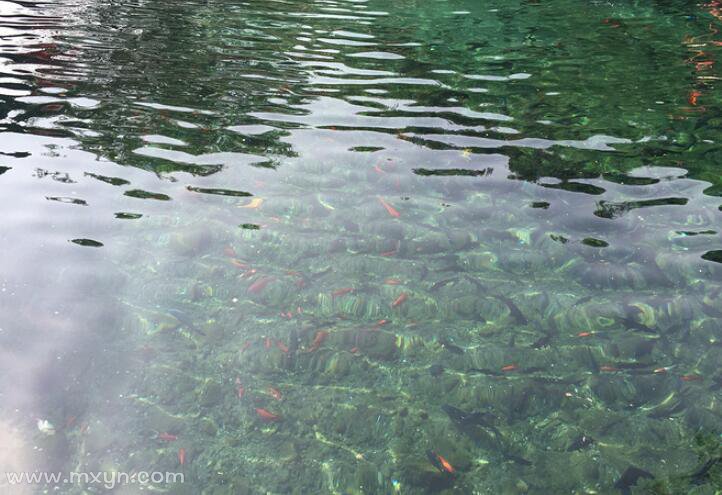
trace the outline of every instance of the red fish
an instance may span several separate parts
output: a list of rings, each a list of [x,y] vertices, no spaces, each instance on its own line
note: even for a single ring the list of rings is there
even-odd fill
[[[581,332],[577,334],[577,337],[590,337],[592,334],[592,332],[586,331],[585,332]]]
[[[177,436],[169,433],[167,432],[163,432],[158,434],[157,439],[162,441],[169,442],[177,440]]]
[[[696,106],[698,98],[702,95],[702,93],[698,91],[692,91],[689,96],[688,99],[688,103],[691,105]]]
[[[378,198],[380,202],[386,210],[388,214],[395,218],[396,218],[400,217],[400,213],[392,206],[379,196]]]
[[[244,263],[239,260],[235,258],[231,258],[230,263],[237,267],[241,269],[248,269],[249,265],[245,263]]]
[[[311,345],[308,350],[308,352],[316,351],[325,340],[328,335],[328,331],[319,330],[315,335],[315,337]]]
[[[227,257],[233,258],[235,259],[237,255],[233,247],[229,245],[224,247],[223,252]]]
[[[270,349],[271,345],[272,345],[270,337],[266,337],[264,341],[264,345],[265,349]]]
[[[258,416],[265,422],[274,422],[281,421],[281,416],[275,414],[263,408],[256,408],[255,411]]]
[[[244,396],[245,392],[245,388],[241,381],[240,377],[237,377],[235,381],[236,387],[237,397],[240,399]]]
[[[681,376],[681,380],[686,382],[697,381],[701,381],[702,377],[700,375],[692,374],[688,374],[690,375],[685,375]]]
[[[516,364],[508,364],[510,365],[503,366],[501,369],[502,372],[510,372],[515,370],[519,368],[518,367]]]
[[[247,292],[255,294],[259,293],[265,289],[267,285],[275,279],[274,277],[261,277],[248,287]]]
[[[405,302],[408,298],[408,296],[405,292],[403,293],[402,293],[392,302],[391,307],[394,308],[399,306]]]
[[[332,293],[332,297],[334,298],[339,297],[352,292],[354,291],[354,288],[350,287],[339,289]]]
[[[387,278],[384,283],[387,285],[399,285],[402,283],[401,280],[393,278]]]
[[[276,340],[276,344],[279,349],[285,354],[286,354],[289,352],[289,348],[282,342],[280,340]]]
[[[240,352],[243,352],[249,348],[252,344],[250,340],[246,340],[240,349]]]
[[[609,365],[605,365],[603,366],[599,367],[600,371],[607,372],[614,372],[619,371],[619,368]]]
[[[448,473],[453,473],[456,471],[455,470],[451,464],[442,456],[440,454],[436,454],[436,456],[444,471]]]
[[[180,465],[184,465],[185,464],[186,456],[186,452],[184,448],[180,448],[178,451],[178,458]]]
[[[385,325],[389,323],[389,320],[384,319],[380,319],[374,326],[374,328],[378,328]]]
[[[268,391],[270,395],[276,399],[276,400],[280,400],[282,399],[282,395],[280,391],[276,388],[272,387],[269,387]]]

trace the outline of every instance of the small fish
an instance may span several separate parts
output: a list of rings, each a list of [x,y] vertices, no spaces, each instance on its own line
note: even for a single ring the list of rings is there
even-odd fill
[[[264,344],[265,349],[270,349],[272,344],[270,337],[265,337]]]
[[[649,479],[654,479],[654,476],[650,472],[631,466],[625,470],[620,479],[615,482],[614,487],[620,490],[625,495],[629,494],[632,486],[636,485],[639,480],[644,478]]]
[[[619,371],[621,370],[617,367],[610,365],[604,365],[599,367],[599,370],[603,372],[614,372]]]
[[[349,287],[345,288],[342,288],[337,290],[332,293],[332,298],[334,298],[339,297],[352,292],[354,291],[354,287]]]
[[[241,381],[240,377],[237,377],[235,381],[237,398],[242,399],[245,393],[245,388]]]
[[[405,293],[401,293],[391,304],[391,307],[394,308],[399,306],[405,302],[408,299],[408,295],[404,292]]]
[[[374,328],[378,328],[385,325],[389,323],[390,321],[386,319],[380,319],[382,320],[378,320],[374,326]]]
[[[582,434],[575,439],[569,446],[565,451],[569,452],[581,450],[594,443],[594,439],[587,435]]]
[[[681,376],[681,380],[686,382],[701,381],[702,379],[703,378],[699,375],[695,374],[687,374],[689,375],[685,375]]]
[[[186,456],[186,451],[184,448],[180,448],[178,451],[178,460],[181,466],[185,464]]]
[[[285,354],[287,354],[289,352],[289,348],[282,342],[280,340],[276,340],[276,346]]]
[[[195,326],[190,318],[187,314],[180,310],[175,308],[167,309],[167,313],[174,317],[177,320],[184,326],[190,330],[201,335],[205,335],[206,334]]]
[[[695,90],[690,93],[688,97],[688,103],[693,106],[697,105],[698,98],[703,94],[700,92]]]
[[[447,350],[455,354],[459,355],[464,353],[464,349],[450,341],[447,337],[443,337],[439,339],[440,345]]]
[[[510,365],[503,366],[501,369],[502,372],[510,372],[518,369],[518,366],[515,364],[508,364]]]
[[[516,322],[517,324],[524,325],[528,324],[528,320],[523,314],[513,301],[509,298],[501,295],[497,295],[493,297],[495,297],[506,305],[510,312],[510,314]]]
[[[577,337],[589,337],[593,335],[593,332],[587,331],[583,331],[585,332],[579,332],[577,335]]]
[[[318,349],[328,336],[328,332],[326,331],[320,330],[316,332],[316,333],[313,341],[307,352],[312,352]]]
[[[239,206],[241,208],[246,208],[255,209],[259,207],[260,207],[264,200],[262,198],[254,197],[248,204]]]
[[[455,470],[451,464],[442,456],[440,454],[436,453],[431,450],[427,450],[426,454],[429,460],[440,472],[450,474],[454,474]]]
[[[449,279],[445,279],[438,281],[431,286],[429,290],[431,292],[433,292],[457,280],[456,278],[447,278]]]
[[[157,435],[157,439],[163,441],[167,442],[171,442],[177,440],[177,436],[169,433],[167,432],[162,432]]]
[[[387,285],[398,285],[402,284],[402,281],[398,279],[392,278],[388,278],[383,282]]]
[[[240,269],[244,269],[244,270],[249,268],[249,264],[244,263],[239,260],[235,258],[231,258],[230,263]]]
[[[252,344],[253,343],[249,340],[246,340],[242,346],[240,347],[240,351],[241,353],[248,349]]]
[[[276,278],[268,275],[267,277],[262,277],[258,279],[246,289],[248,293],[255,294],[259,293],[265,289],[267,285]]]
[[[277,422],[282,420],[281,416],[274,414],[263,408],[255,408],[256,413],[263,421],[268,422]]]
[[[276,388],[272,387],[269,387],[268,391],[270,395],[276,399],[276,400],[280,400],[282,399],[282,395],[280,391]]]
[[[392,206],[379,196],[378,195],[378,199],[383,206],[389,214],[393,217],[398,218],[400,217],[400,213]]]
[[[228,245],[224,247],[223,252],[225,256],[232,258],[236,258],[237,256],[236,252],[232,246]]]

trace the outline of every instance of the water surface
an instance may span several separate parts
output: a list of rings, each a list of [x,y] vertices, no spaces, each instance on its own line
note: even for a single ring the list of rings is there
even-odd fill
[[[637,4],[570,1],[313,1],[85,2],[0,2],[0,204],[3,214],[0,243],[0,471],[184,472],[186,482],[152,487],[171,494],[678,493],[712,494],[722,484],[720,339],[722,328],[721,96],[722,5],[679,1]],[[12,486],[0,478],[6,493],[105,493],[100,485]],[[145,493],[132,483],[113,493]]]

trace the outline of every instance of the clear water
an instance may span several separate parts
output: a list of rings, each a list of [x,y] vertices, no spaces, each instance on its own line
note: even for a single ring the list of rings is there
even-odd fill
[[[4,472],[183,472],[185,482],[125,483],[112,493],[231,494],[468,494],[717,493],[722,483],[722,370],[721,133],[722,6],[718,2],[440,1],[312,1],[86,2],[1,2],[0,149],[0,486],[4,493],[107,493],[99,481],[11,485]]]

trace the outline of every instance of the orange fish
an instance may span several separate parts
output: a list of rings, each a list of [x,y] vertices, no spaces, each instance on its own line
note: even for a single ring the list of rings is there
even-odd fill
[[[353,354],[355,354],[359,352],[359,348],[358,347],[354,347],[350,349],[350,352]]]
[[[239,206],[241,208],[248,208],[255,209],[259,207],[260,207],[263,202],[262,198],[255,197],[257,198],[254,198],[247,204]]]
[[[186,456],[186,452],[184,448],[180,448],[178,451],[178,458],[180,465],[184,465],[185,464]]]
[[[276,422],[281,420],[281,416],[274,414],[263,408],[255,408],[255,411],[260,418],[266,422]]]
[[[700,92],[695,90],[691,92],[688,98],[688,102],[690,105],[697,106],[697,102],[698,98],[703,94]]]
[[[255,294],[259,293],[271,282],[276,278],[269,276],[267,277],[262,277],[257,280],[247,288],[247,292]]]
[[[501,369],[502,372],[509,372],[518,369],[518,366],[515,364],[508,364],[510,365],[503,366]]]
[[[384,257],[389,257],[394,255],[398,252],[397,251],[395,248],[394,250],[382,252],[378,254]]]
[[[387,278],[384,283],[387,285],[399,285],[402,283],[401,280],[393,278]]]
[[[169,442],[177,440],[177,436],[169,433],[167,432],[163,432],[158,434],[157,439],[163,441]]]
[[[615,372],[620,370],[616,367],[609,365],[604,365],[604,366],[599,367],[600,371],[607,372]]]
[[[389,323],[389,320],[384,319],[380,319],[374,326],[374,328],[378,328]]]
[[[308,352],[311,352],[317,350],[326,338],[328,336],[328,332],[320,330],[316,334],[314,339],[310,347],[309,346]]]
[[[245,263],[242,262],[237,259],[232,257],[230,261],[233,265],[241,269],[247,269],[249,266]]]
[[[333,292],[332,295],[333,298],[339,297],[346,294],[350,293],[354,291],[354,288],[350,287],[346,288],[339,289]]]
[[[276,340],[276,344],[279,349],[285,354],[289,352],[289,348],[282,342],[280,340]]]
[[[396,218],[400,217],[400,213],[392,206],[379,196],[378,199],[383,206],[386,210],[391,216]]]
[[[442,456],[440,454],[436,454],[436,456],[442,467],[445,472],[449,473],[453,473],[456,471],[455,470],[451,464]]]
[[[688,374],[690,375],[685,375],[681,376],[681,380],[686,382],[697,381],[701,381],[702,379],[703,378],[699,375],[695,374]]]
[[[392,302],[391,307],[394,308],[399,306],[405,302],[408,298],[408,296],[405,292],[403,293],[402,293]]]
[[[581,332],[577,334],[577,337],[588,337],[592,335],[592,332],[586,331],[585,332]]]
[[[272,397],[273,397],[277,400],[281,400],[282,399],[282,395],[280,391],[276,388],[272,387],[269,387],[268,391]]]

